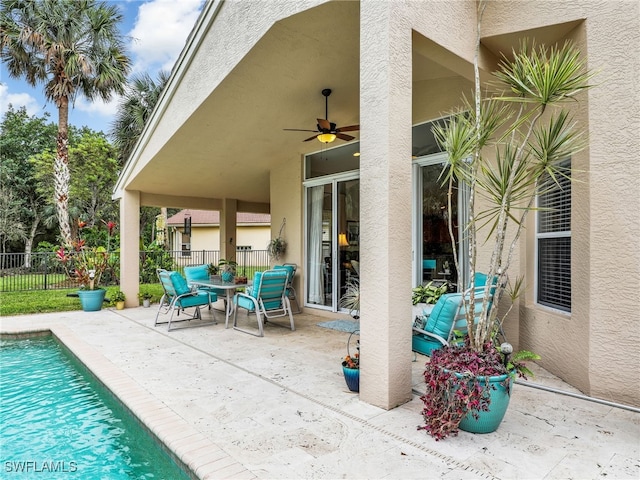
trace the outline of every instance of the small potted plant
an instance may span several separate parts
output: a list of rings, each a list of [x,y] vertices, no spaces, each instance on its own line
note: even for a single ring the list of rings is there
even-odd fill
[[[140,292],[138,296],[141,301],[144,308],[149,308],[151,303],[152,295],[151,293],[145,292]]]
[[[114,292],[111,296],[110,301],[115,305],[117,310],[123,310],[125,305],[125,300],[126,298],[124,293],[119,289],[118,289],[114,291]]]
[[[359,319],[360,298],[359,281],[355,278],[351,278],[347,283],[345,292],[340,299],[340,307],[349,309],[349,313],[355,320]]]
[[[237,272],[237,262],[230,260],[220,259],[218,266],[221,277],[224,282],[233,282]]]
[[[281,258],[285,254],[287,245],[282,235],[283,230],[286,224],[286,218],[283,220],[277,237],[271,240],[267,246],[267,250],[268,254],[272,259],[277,260]]]
[[[279,259],[285,254],[286,250],[286,242],[282,237],[278,237],[271,240],[268,245],[267,249],[269,256],[275,260]]]
[[[218,265],[214,264],[215,263],[210,263],[207,267],[207,271],[210,278],[210,280],[214,281],[216,280],[220,280],[219,269]]]
[[[433,281],[428,282],[430,283],[416,287],[412,289],[412,304],[416,305],[420,303],[431,304],[435,304],[441,296],[447,292],[448,288],[448,283],[443,283],[440,285],[435,285]]]
[[[432,281],[426,284],[418,286],[412,289],[412,303],[414,307],[413,312],[414,317],[430,313],[440,297],[448,291],[448,284],[444,283],[437,285]]]
[[[347,354],[342,361],[342,365],[345,381],[350,391],[359,392],[359,349],[360,347],[358,338],[355,342],[356,351],[352,355],[350,349],[353,335],[359,335],[359,331],[357,330],[351,332],[347,341]]]

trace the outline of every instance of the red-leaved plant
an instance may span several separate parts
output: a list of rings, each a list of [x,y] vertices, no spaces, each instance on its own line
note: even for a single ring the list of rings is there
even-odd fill
[[[87,227],[87,223],[79,219],[77,223],[78,229],[78,239],[73,241],[68,247],[61,246],[56,252],[57,258],[62,264],[68,276],[76,280],[81,288],[86,289],[93,290],[99,286],[103,274],[109,266],[110,246],[112,236],[116,227],[116,223],[111,221],[102,221],[107,228],[107,245],[91,247],[87,245],[85,240],[79,237],[83,230]]]
[[[424,404],[423,414],[425,425],[417,428],[425,430],[438,441],[450,435],[457,435],[460,423],[469,412],[476,420],[480,411],[488,411],[490,403],[490,390],[489,377],[493,376],[508,375],[503,384],[509,394],[510,378],[517,375],[523,378],[533,373],[525,366],[524,361],[539,359],[539,356],[528,351],[519,351],[511,357],[501,352],[500,348],[488,343],[483,350],[477,351],[470,346],[468,340],[464,344],[447,346],[433,351],[429,362],[426,363],[424,375],[426,386],[425,394],[421,398]]]

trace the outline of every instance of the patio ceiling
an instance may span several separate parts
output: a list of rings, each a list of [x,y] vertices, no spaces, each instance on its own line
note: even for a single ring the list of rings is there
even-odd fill
[[[305,132],[284,132],[284,128],[315,129],[316,118],[324,118],[325,109],[322,88],[331,88],[333,92],[329,99],[329,117],[339,126],[359,123],[359,2],[330,2],[277,22],[224,80],[165,144],[153,160],[131,179],[128,188],[148,193],[181,197],[221,198],[235,198],[241,201],[269,204],[269,170],[288,164],[297,169],[303,154],[320,150],[321,145],[318,141],[301,142],[313,134]],[[414,80],[446,77],[454,74],[414,52]]]
[[[258,211],[267,212],[270,199],[270,171],[275,168],[293,168],[298,172],[304,154],[320,150],[321,144],[315,141],[301,142],[312,133],[283,131],[284,128],[315,129],[316,118],[324,118],[324,100],[321,89],[330,88],[334,90],[329,99],[329,117],[339,126],[359,123],[359,91],[360,31],[359,2],[335,2],[331,1],[276,22],[218,86],[169,139],[162,139],[163,145],[153,159],[128,180],[126,188],[157,195],[160,200],[168,196],[213,199],[235,198],[242,202],[264,205]],[[413,71],[414,86],[426,81],[458,76],[470,78],[473,70],[468,62],[414,32]],[[491,35],[483,38],[486,60],[496,62],[500,52],[510,52],[523,35],[546,42],[559,40],[576,26],[577,21],[525,32]],[[216,58],[207,58],[214,65]],[[486,64],[490,71],[496,66]],[[178,89],[190,86],[177,85]]]

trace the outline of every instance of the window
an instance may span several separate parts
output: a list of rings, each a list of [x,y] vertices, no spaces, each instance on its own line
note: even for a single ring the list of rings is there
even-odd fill
[[[560,165],[562,173],[554,178],[548,177],[543,181],[542,192],[538,197],[538,204],[536,234],[537,248],[537,303],[567,312],[571,312],[571,198],[570,159]]]

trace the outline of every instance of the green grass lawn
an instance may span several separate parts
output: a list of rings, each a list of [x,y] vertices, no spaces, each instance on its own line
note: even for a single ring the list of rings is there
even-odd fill
[[[44,290],[34,291],[4,292],[0,293],[0,316],[5,316],[27,314],[81,310],[80,300],[76,297],[70,297],[66,295],[77,292],[77,288],[62,290]],[[163,293],[162,288],[159,284],[145,284],[140,286],[140,293],[152,293],[152,302],[157,303],[160,299]],[[115,290],[118,287],[107,287],[107,293],[106,297],[109,298],[109,293]]]

